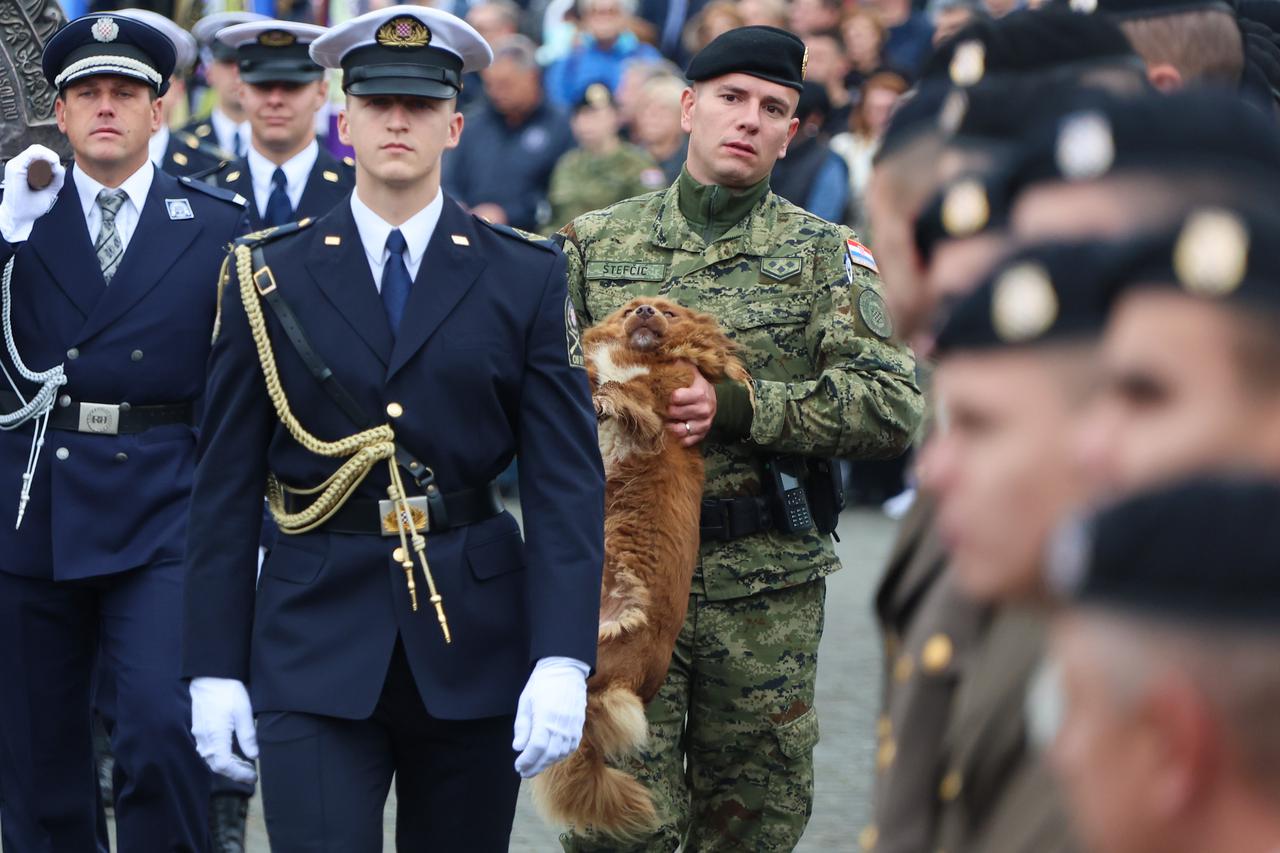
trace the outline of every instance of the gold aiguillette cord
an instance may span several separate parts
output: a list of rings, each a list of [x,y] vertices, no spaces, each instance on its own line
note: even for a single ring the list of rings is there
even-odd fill
[[[421,565],[430,595],[429,600],[434,606],[446,644],[451,644],[451,635],[443,605],[443,600],[437,589],[426,558],[426,541],[413,524],[408,498],[395,459],[390,459],[389,463],[391,474],[391,483],[388,487],[388,494],[394,505],[400,544],[400,563],[405,573],[412,609],[417,612],[418,607],[416,586],[413,574],[413,563],[410,553],[410,543]]]

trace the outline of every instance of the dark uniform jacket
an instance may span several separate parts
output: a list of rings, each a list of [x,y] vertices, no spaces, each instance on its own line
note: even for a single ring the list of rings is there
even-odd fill
[[[157,165],[169,174],[180,177],[197,175],[215,169],[226,158],[223,152],[214,145],[204,142],[193,134],[182,131],[171,131],[169,137],[163,161]]]
[[[247,682],[256,711],[291,711],[362,720],[375,709],[398,635],[428,711],[443,719],[512,715],[532,664],[542,656],[565,655],[592,663],[595,655],[603,545],[603,475],[586,372],[569,364],[577,327],[569,327],[564,260],[558,250],[469,216],[448,196],[413,286],[398,335],[393,337],[347,200],[318,222],[264,244],[265,262],[317,351],[373,423],[391,422],[401,445],[433,470],[445,494],[489,484],[518,455],[526,542],[510,514],[427,535],[427,555],[451,625],[453,643],[445,645],[418,568],[419,611],[411,611],[403,570],[391,557],[399,539],[325,531],[280,536],[256,582],[255,572],[262,493],[268,470],[295,487],[313,487],[335,471],[338,462],[302,448],[280,423],[269,399],[236,280],[224,290],[219,335],[214,343],[187,552],[186,675],[232,677]],[[311,433],[328,441],[358,431],[312,376],[264,305],[282,383],[294,413]],[[384,499],[389,478],[384,461],[358,487],[356,499]],[[388,421],[387,407],[395,401],[403,413]]]
[[[338,159],[321,146],[294,214],[295,220],[322,217],[349,195],[354,185],[354,161]],[[248,199],[251,227],[256,230],[266,227],[259,214],[247,159],[241,159],[225,162],[199,176],[202,180],[237,193]]]
[[[68,407],[86,402],[139,405],[172,404],[198,400],[202,394],[215,311],[217,274],[227,245],[244,231],[244,209],[221,190],[156,171],[136,229],[110,286],[105,285],[75,187],[76,171],[72,167],[52,209],[36,222],[28,240],[15,245],[0,241],[0,264],[14,257],[12,326],[19,355],[31,370],[42,371],[62,362],[69,382],[59,392]],[[17,531],[7,513],[0,527],[0,570],[21,575],[62,580],[110,574],[182,556],[189,493],[195,462],[196,434],[191,426],[171,423],[133,434],[105,435],[50,429],[35,474],[25,518]],[[8,513],[15,510],[35,424],[0,433],[0,500]],[[5,369],[18,377],[5,351]],[[19,382],[25,395],[35,391],[28,383]]]

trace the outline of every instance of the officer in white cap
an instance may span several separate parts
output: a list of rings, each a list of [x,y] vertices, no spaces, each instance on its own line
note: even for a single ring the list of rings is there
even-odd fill
[[[275,228],[240,240],[222,296],[220,325],[209,367],[200,464],[188,532],[184,650],[197,746],[213,769],[252,777],[252,767],[232,752],[233,733],[248,758],[258,757],[267,827],[273,851],[381,852],[385,799],[395,778],[398,850],[507,851],[519,783],[573,752],[582,736],[588,672],[595,659],[603,545],[603,474],[576,316],[568,300],[564,257],[555,245],[472,216],[440,188],[441,154],[458,144],[464,125],[455,105],[463,74],[486,67],[492,54],[480,35],[462,20],[433,8],[398,6],[360,16],[316,38],[309,55],[324,67],[343,69],[346,100],[337,131],[356,152],[356,189],[326,216]],[[525,542],[494,481],[518,453]],[[255,578],[264,481],[280,537]],[[310,488],[335,473],[342,488]]]
[[[150,138],[150,159],[159,167],[176,176],[189,176],[215,168],[222,159],[221,153],[213,143],[203,141],[193,133],[185,131],[172,132],[170,128],[175,106],[187,100],[187,78],[192,71],[198,57],[198,46],[194,36],[169,18],[146,9],[122,9],[117,15],[141,21],[164,33],[174,45],[176,62],[167,93],[162,103],[162,119],[160,127]]]
[[[240,101],[252,131],[247,156],[221,164],[200,178],[253,199],[250,209],[254,230],[325,214],[348,195],[354,183],[354,160],[342,162],[317,143],[315,114],[327,105],[327,88],[323,68],[309,57],[309,45],[326,30],[316,25],[268,19],[235,25],[219,30],[216,40],[236,50],[240,82]]]
[[[201,18],[191,29],[200,47],[200,63],[204,78],[214,93],[213,109],[207,117],[193,120],[181,129],[217,146],[222,155],[221,159],[232,159],[245,155],[249,143],[250,129],[239,99],[239,81],[236,51],[231,47],[217,41],[215,37],[220,30],[233,25],[252,21],[267,20],[268,16],[250,12],[217,12]]]

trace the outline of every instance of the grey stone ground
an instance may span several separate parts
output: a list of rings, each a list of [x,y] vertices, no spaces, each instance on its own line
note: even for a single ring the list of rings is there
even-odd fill
[[[870,610],[872,595],[894,534],[895,524],[877,511],[849,511],[842,520],[839,531],[844,541],[836,546],[845,568],[830,579],[827,603],[826,628],[821,648],[817,699],[822,737],[816,751],[816,794],[813,818],[797,850],[801,853],[856,850],[856,836],[865,821],[869,802],[874,722],[878,707],[880,647]],[[526,792],[522,790],[510,847],[512,853],[552,853],[559,850],[555,834],[535,813]],[[249,826],[249,853],[266,853],[269,849],[259,800],[254,799]],[[394,795],[387,808],[384,851],[394,851]]]

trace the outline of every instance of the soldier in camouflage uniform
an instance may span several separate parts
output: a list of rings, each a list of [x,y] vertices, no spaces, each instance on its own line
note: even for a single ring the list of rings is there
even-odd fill
[[[651,743],[627,769],[649,785],[664,825],[628,849],[645,851],[792,850],[804,830],[812,808],[812,750],[819,737],[814,695],[817,650],[822,631],[826,576],[840,567],[829,537],[812,531],[788,535],[769,527],[766,510],[753,517],[737,510],[760,507],[766,454],[869,458],[894,456],[909,445],[923,406],[910,352],[893,342],[873,259],[846,228],[825,222],[769,192],[768,175],[797,128],[794,112],[803,75],[804,45],[789,32],[749,26],[725,33],[693,59],[687,73],[694,86],[683,94],[684,126],[691,134],[687,166],[672,187],[576,218],[563,232],[571,298],[585,323],[597,322],[634,296],[660,294],[717,317],[743,350],[754,388],[728,382],[712,387],[700,375],[673,396],[669,428],[685,444],[702,442],[706,461],[702,546],[686,620],[665,685],[648,707]],[[620,850],[618,842],[584,833],[561,838],[566,850]],[[732,504],[734,515],[709,526],[709,513]]]
[[[563,154],[551,175],[548,197],[552,209],[550,227],[557,230],[579,215],[661,187],[666,183],[664,174],[648,153],[620,138],[618,114],[608,87],[599,83],[588,87],[573,113],[572,128],[579,147]]]

